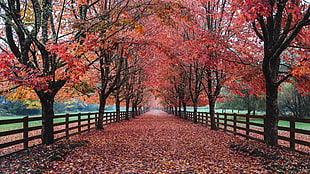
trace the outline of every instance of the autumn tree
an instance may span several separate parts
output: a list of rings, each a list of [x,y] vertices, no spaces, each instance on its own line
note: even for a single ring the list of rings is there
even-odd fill
[[[197,106],[203,104],[203,91],[205,91],[209,102],[211,121],[211,128],[216,129],[214,114],[214,110],[216,101],[224,84],[227,79],[232,79],[232,76],[236,73],[232,73],[237,66],[233,62],[233,60],[236,56],[226,47],[230,47],[229,42],[234,33],[232,22],[234,14],[229,11],[227,12],[228,1],[207,1],[184,1],[183,4],[190,12],[189,14],[190,20],[181,20],[176,27],[176,34],[174,38],[174,45],[172,49],[182,51],[176,51],[175,56],[181,60],[180,66],[183,67],[182,71],[186,74],[184,77],[187,81],[186,85],[188,89],[192,103],[194,107],[194,122],[197,122]]]
[[[178,71],[179,75],[178,73],[179,78],[174,79],[177,80],[179,80],[174,83],[174,87],[177,95],[178,95],[179,105],[179,115],[182,119],[181,111],[182,108],[184,113],[185,112],[187,111],[187,107],[188,101],[189,100],[191,96],[189,92],[189,88],[187,79],[187,75],[185,71]],[[185,114],[184,118],[187,119],[187,117]],[[182,67],[177,67],[180,68]]]
[[[310,41],[303,37],[303,33],[307,32],[309,23],[310,12],[310,8],[308,3],[298,0],[272,0],[250,1],[245,1],[239,1],[237,5],[240,6],[246,19],[251,23],[251,26],[256,35],[263,43],[263,58],[262,69],[266,86],[266,109],[265,132],[265,142],[269,145],[276,145],[278,140],[278,117],[279,113],[278,102],[278,90],[281,83],[298,74],[294,72],[308,64],[309,60],[306,56],[306,46]]]
[[[131,104],[132,112],[132,118],[135,118],[136,114],[139,110],[139,106],[143,101],[144,97],[143,97],[145,90],[145,86],[143,84],[143,80],[144,82],[145,78],[142,74],[144,74],[141,72],[137,72],[136,74],[135,72],[133,76],[132,74],[132,79],[134,83],[132,84],[136,87],[133,88],[133,95],[131,100],[132,106]],[[139,74],[137,73],[141,73]]]
[[[53,119],[54,113],[53,106],[55,97],[59,90],[63,88],[67,82],[76,80],[79,75],[84,72],[86,68],[80,60],[75,57],[72,53],[76,47],[72,39],[74,32],[70,29],[70,22],[63,22],[69,18],[68,4],[66,2],[46,0],[40,1],[36,0],[28,1],[4,0],[0,2],[1,23],[3,24],[1,27],[1,55],[0,62],[1,84],[4,88],[1,92],[15,91],[19,88],[23,88],[22,92],[34,91],[40,100],[42,108],[42,144],[50,144],[54,142],[53,127]]]
[[[149,50],[149,45],[143,41],[144,40],[139,37],[144,37],[139,33],[133,33],[129,35],[135,35],[134,40],[130,41],[128,47],[126,55],[128,58],[126,63],[128,68],[127,68],[125,73],[127,76],[127,78],[124,85],[123,86],[123,96],[125,100],[126,110],[126,119],[129,119],[129,114],[130,104],[132,105],[130,106],[135,106],[138,104],[134,104],[134,102],[137,97],[137,90],[142,87],[140,83],[138,82],[140,78],[139,76],[147,76],[143,73],[147,70],[145,70],[146,66],[151,65],[152,65],[152,60],[151,62],[148,56]],[[131,107],[132,111],[133,111],[137,108],[133,107]],[[142,94],[138,94],[140,98]]]
[[[94,43],[90,53],[85,54],[88,62],[92,69],[85,78],[93,77],[90,86],[97,90],[100,105],[99,108],[99,116],[97,128],[102,130],[103,126],[103,118],[106,101],[115,91],[120,89],[127,79],[126,71],[127,67],[125,66],[128,58],[125,56],[126,42],[130,37],[125,33],[131,30],[139,30],[140,26],[136,22],[144,12],[149,2],[140,1],[142,2],[126,0],[119,1],[113,0],[106,0],[104,1],[85,2],[83,6],[86,12],[87,11],[85,20],[77,21],[76,25],[80,32],[80,36],[86,39],[82,39],[84,45],[88,43]]]
[[[146,57],[141,57],[142,52],[149,48],[146,45],[137,41],[129,41],[125,43],[123,43],[127,45],[125,50],[124,57],[126,57],[123,67],[123,71],[121,75],[121,79],[123,79],[123,83],[122,83],[120,88],[115,90],[114,94],[113,95],[115,99],[116,109],[117,121],[119,121],[120,113],[119,115],[120,111],[121,102],[125,100],[126,112],[126,118],[128,121],[129,117],[129,112],[130,104],[133,100],[131,99],[135,98],[135,90],[141,86],[137,85],[136,84],[136,78],[134,77],[139,76],[144,74],[142,72],[144,68],[148,62]],[[135,35],[139,34],[134,31],[129,35]],[[132,108],[133,112],[134,108]]]

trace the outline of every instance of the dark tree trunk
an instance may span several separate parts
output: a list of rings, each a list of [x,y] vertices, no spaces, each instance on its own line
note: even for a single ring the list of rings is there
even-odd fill
[[[136,114],[136,107],[137,107],[134,101],[132,103],[132,118],[135,118]]]
[[[177,107],[172,107],[174,108],[173,111],[175,112],[173,112],[177,117],[178,115],[178,108]]]
[[[215,101],[211,99],[209,99],[209,108],[211,123],[211,130],[216,130],[218,129],[216,125],[215,118]]]
[[[129,112],[130,102],[130,98],[128,98],[130,97],[126,98],[126,112],[125,119],[128,120],[129,120]]]
[[[270,84],[267,83],[266,86],[266,111],[265,128],[264,133],[265,131],[265,141],[267,145],[269,145],[273,146],[278,144],[278,120],[279,110],[277,101],[278,91],[278,87],[273,84],[274,83]]]
[[[104,96],[100,95],[100,99],[98,100],[100,100],[99,107],[99,114],[97,126],[97,129],[104,129],[103,126],[104,112],[105,112],[106,98]]]
[[[65,84],[67,82],[64,80],[59,80],[61,81],[51,82],[50,81],[49,88],[51,92],[47,92],[42,90],[41,91],[35,90],[35,91],[38,96],[39,97],[42,109],[42,130],[41,134],[42,144],[47,144],[45,145],[53,144],[54,142],[54,132],[53,127],[54,109],[54,100],[57,93]]]
[[[42,144],[53,144],[54,142],[54,135],[53,124],[54,112],[53,108],[54,100],[54,96],[49,94],[41,93],[39,96],[41,104],[42,110],[42,130],[41,134]]]
[[[184,115],[183,114],[184,119],[187,119],[186,111],[187,112],[186,106],[186,102],[182,102],[183,107],[183,111]]]
[[[266,116],[264,124],[264,138],[265,142],[269,147],[269,145],[273,146],[278,144],[278,120],[279,110],[277,101],[278,95],[278,89],[279,83],[277,83],[279,74],[280,57],[274,57],[273,54],[272,50],[273,46],[275,43],[270,41],[271,42],[265,43],[264,44],[264,58],[262,67],[266,85]]]
[[[116,101],[115,105],[116,103],[116,122],[120,122],[121,121],[120,118],[120,104],[121,102],[119,98],[119,97],[118,93],[115,97]]]
[[[198,101],[195,101],[194,104],[194,108],[193,117],[193,121],[195,124],[198,123],[197,114]]]
[[[178,109],[179,107],[178,117],[182,118],[182,107],[181,100],[179,100],[179,104]]]

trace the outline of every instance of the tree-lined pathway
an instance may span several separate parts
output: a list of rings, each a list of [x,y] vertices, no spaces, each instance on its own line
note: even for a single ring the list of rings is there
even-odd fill
[[[229,147],[229,141],[236,140],[239,138],[221,131],[213,131],[199,124],[194,124],[177,118],[162,111],[151,111],[130,121],[113,124],[106,127],[104,131],[100,130],[94,130],[79,137],[90,142],[85,146],[79,147],[67,157],[65,161],[58,161],[54,162],[54,172],[67,173],[74,173],[80,171],[84,173],[167,173],[259,173],[263,172],[262,165],[253,157],[247,157]]]

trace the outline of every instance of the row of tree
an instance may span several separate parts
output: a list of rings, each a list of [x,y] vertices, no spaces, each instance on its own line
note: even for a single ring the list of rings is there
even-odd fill
[[[161,72],[162,79],[166,83],[161,83],[159,95],[165,97],[165,105],[185,110],[187,105],[194,106],[194,122],[197,122],[197,107],[209,103],[212,129],[217,129],[214,118],[214,108],[217,101],[226,100],[228,96],[222,95],[220,90],[224,88],[232,93],[241,96],[265,97],[266,126],[265,131],[265,140],[268,145],[276,145],[278,138],[278,118],[279,114],[278,93],[284,81],[293,84],[299,96],[308,94],[310,83],[309,78],[310,70],[309,51],[310,45],[308,37],[309,33],[310,13],[309,3],[304,1],[286,0],[262,0],[256,1],[244,0],[240,1],[226,0],[207,0],[183,2],[191,14],[190,23],[176,21],[170,31],[165,34],[173,41],[164,43],[172,49],[166,54],[170,58],[168,63],[170,71]],[[307,105],[307,101],[303,101]]]
[[[186,106],[191,105],[197,113],[197,106],[209,104],[212,121],[212,129],[216,129],[214,114],[215,103],[225,99],[220,90],[225,88],[235,94],[246,95],[266,96],[266,105],[267,125],[265,131],[266,144],[277,145],[277,126],[279,111],[277,102],[279,86],[284,82],[290,82],[297,86],[300,92],[309,92],[309,60],[308,56],[309,40],[305,37],[309,35],[309,24],[310,8],[308,3],[298,0],[196,0],[192,1],[154,0],[50,0],[21,1],[17,0],[0,0],[0,36],[1,40],[0,71],[0,93],[14,99],[39,99],[42,107],[43,124],[42,129],[42,144],[49,144],[54,142],[53,130],[54,102],[73,98],[92,103],[99,103],[99,118],[97,128],[101,130],[105,105],[116,102],[117,113],[122,103],[136,111],[141,106],[157,106],[158,102],[165,107],[183,107],[186,111]],[[197,123],[197,115],[193,119]]]
[[[99,115],[97,129],[103,129],[103,117],[105,105],[114,100],[119,114],[120,103],[123,99],[126,103],[127,113],[130,103],[133,110],[137,110],[143,102],[144,82],[146,78],[143,74],[148,62],[142,59],[141,53],[148,48],[135,39],[143,28],[136,22],[141,18],[152,14],[157,9],[161,2],[141,1],[131,1],[127,0],[117,1],[113,0],[95,1],[61,1],[43,0],[25,1],[5,0],[0,2],[1,29],[0,82],[1,89],[0,94],[4,94],[15,100],[30,99],[39,99],[42,109],[42,144],[50,144],[54,142],[53,129],[54,105],[55,100],[62,101],[72,97],[87,102],[99,103]]]

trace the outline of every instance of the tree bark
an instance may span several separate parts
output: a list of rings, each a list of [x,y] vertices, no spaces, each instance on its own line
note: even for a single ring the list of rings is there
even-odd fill
[[[183,111],[184,115],[181,117],[184,117],[184,119],[187,119],[187,114],[186,113],[187,111],[186,106],[186,102],[183,101],[182,103],[183,107]]]
[[[132,101],[132,118],[135,118],[136,114],[136,110],[137,106],[136,107],[135,101]]]
[[[269,145],[273,146],[278,144],[278,120],[279,110],[277,101],[278,93],[278,87],[273,84],[267,83],[266,84],[266,114],[264,131],[265,133],[264,137],[265,141],[266,144]]]
[[[55,143],[54,142],[54,135],[53,124],[54,112],[53,108],[54,100],[54,96],[49,94],[43,93],[38,94],[38,95],[40,99],[42,110],[42,129],[41,136],[42,144],[46,144],[46,145]]]
[[[182,118],[182,104],[180,98],[179,100],[179,104],[178,109],[179,107],[178,117],[181,118]]]
[[[216,130],[218,129],[216,125],[215,118],[215,101],[211,99],[209,99],[209,108],[211,123],[211,130]]]
[[[129,111],[130,103],[130,99],[128,96],[126,99],[126,112],[125,119],[128,120],[129,120]]]
[[[121,121],[120,118],[120,104],[121,102],[119,97],[119,93],[117,93],[115,97],[116,101],[116,122],[120,122]]]
[[[106,102],[106,98],[100,94],[99,97],[100,97],[99,100],[100,100],[99,107],[99,114],[98,118],[97,129],[104,129],[103,127],[103,123],[105,108]]]
[[[193,119],[193,121],[196,125],[198,122],[197,115],[197,111],[198,101],[195,100],[194,105]]]
[[[63,80],[62,80],[55,82],[51,82],[49,88],[52,92],[47,92],[44,90],[39,90],[41,91],[35,90],[35,91],[38,96],[39,97],[42,109],[42,130],[41,134],[42,144],[47,144],[45,145],[53,144],[54,142],[54,132],[53,128],[54,108],[54,100],[57,93],[65,84],[67,82]]]

